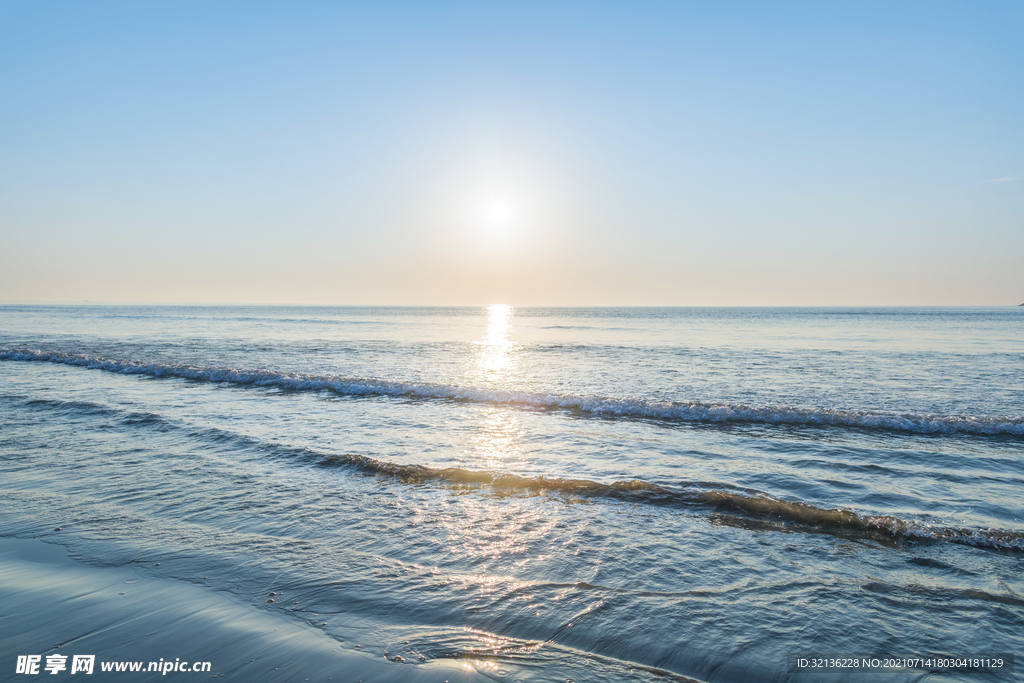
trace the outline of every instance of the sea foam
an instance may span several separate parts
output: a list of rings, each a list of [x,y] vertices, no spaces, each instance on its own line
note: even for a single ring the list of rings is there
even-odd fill
[[[31,349],[0,348],[0,360],[50,362],[122,374],[285,389],[292,391],[325,391],[345,396],[388,396],[504,404],[524,407],[571,411],[601,417],[641,418],[688,422],[772,424],[870,429],[926,434],[962,434],[1024,437],[1024,416],[944,415],[832,407],[815,407],[695,401],[669,401],[531,392],[327,375],[225,367],[206,367],[181,364],[151,363],[97,357],[81,354]]]

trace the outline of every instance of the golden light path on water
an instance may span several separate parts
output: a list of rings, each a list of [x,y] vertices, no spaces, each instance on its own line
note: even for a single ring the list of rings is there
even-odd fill
[[[490,386],[516,386],[519,370],[513,353],[515,344],[510,339],[512,324],[513,308],[507,305],[496,304],[488,307],[487,327],[482,341],[478,342],[479,349],[473,374],[474,384]],[[467,464],[475,469],[502,470],[523,457],[520,445],[524,431],[515,412],[495,406],[484,406],[478,432],[472,440],[473,452]]]
[[[455,579],[477,595],[471,604],[486,605],[511,587],[525,585],[520,578],[508,575],[508,558],[513,557],[512,568],[525,573],[531,560],[543,559],[529,556],[529,547],[551,532],[552,521],[544,518],[535,506],[527,505],[513,497],[504,502],[492,500],[475,502],[467,496],[461,500],[462,515],[459,519],[445,519],[449,552],[471,557],[480,571],[446,579]],[[476,408],[480,416],[476,434],[470,440],[470,449],[462,459],[465,468],[495,472],[509,469],[523,462],[522,444],[526,432],[517,413],[498,405],[483,405]],[[487,308],[486,325],[466,377],[471,386],[516,388],[521,378],[511,334],[514,308],[497,303]],[[495,661],[474,658],[474,653],[491,656],[540,647],[541,642],[507,640],[496,635],[466,627],[463,631],[465,646],[463,666],[467,671],[475,670],[488,677],[507,675]],[[524,609],[538,617],[545,611],[544,605],[523,595]],[[488,570],[502,565],[503,572],[493,573]]]
[[[496,304],[488,307],[488,324],[484,340],[480,343],[481,351],[478,357],[478,371],[490,381],[507,379],[515,370],[510,352],[514,343],[509,339],[513,311],[512,307],[501,304]]]
[[[458,513],[440,517],[447,553],[468,559],[476,571],[437,575],[445,585],[461,585],[470,611],[485,610],[496,601],[511,599],[522,613],[544,625],[561,600],[580,589],[570,585],[544,598],[522,589],[531,585],[531,564],[545,562],[550,556],[544,550],[558,520],[546,514],[533,496],[476,490],[484,496],[459,495]],[[521,413],[499,404],[477,404],[470,407],[478,416],[477,426],[459,460],[464,469],[497,473],[504,471],[522,474],[529,461],[524,450],[527,434]],[[486,308],[483,323],[472,358],[466,364],[462,381],[469,387],[503,388],[513,390],[523,386],[523,372],[513,337],[514,307],[497,303]],[[511,673],[506,667],[522,656],[542,649],[551,642],[546,637],[535,639],[509,638],[465,625],[453,647],[459,652],[460,667],[488,678],[501,678]],[[603,597],[584,606],[564,627],[603,604]],[[580,551],[570,539],[567,544],[575,555]]]

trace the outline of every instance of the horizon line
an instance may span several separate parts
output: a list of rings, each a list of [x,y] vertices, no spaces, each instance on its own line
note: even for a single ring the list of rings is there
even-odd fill
[[[464,303],[454,304],[416,304],[326,303],[213,302],[161,301],[37,300],[0,300],[0,306],[17,305],[48,306],[161,306],[220,307],[296,307],[319,308],[484,308],[496,305],[506,305],[515,308],[963,308],[1024,307],[1024,303],[1018,304],[583,304],[509,304],[502,302],[471,304]]]

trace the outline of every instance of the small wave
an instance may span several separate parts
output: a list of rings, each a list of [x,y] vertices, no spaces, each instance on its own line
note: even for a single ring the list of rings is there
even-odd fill
[[[712,482],[689,482],[669,486],[637,479],[607,483],[590,480],[540,476],[526,477],[508,473],[452,467],[440,468],[417,464],[394,463],[357,454],[329,454],[307,447],[291,447],[212,427],[193,428],[168,422],[156,414],[83,401],[64,401],[53,399],[30,399],[25,405],[121,418],[126,425],[159,429],[186,429],[191,436],[215,442],[233,442],[243,447],[264,450],[317,467],[344,468],[372,476],[395,479],[405,484],[428,484],[485,489],[494,496],[552,494],[568,499],[604,501],[692,510],[708,514],[711,522],[757,530],[821,533],[847,538],[870,540],[897,545],[909,541],[942,542],[1003,550],[1024,551],[1024,532],[1015,530],[958,528],[902,519],[893,515],[865,515],[849,509],[821,508],[804,502],[783,500],[751,489],[726,490],[726,486]]]
[[[41,398],[27,399],[27,397],[20,397],[25,399],[25,405],[31,409],[44,409],[64,412],[74,415],[104,416],[120,419],[124,424],[135,425],[148,425],[167,426],[167,422],[160,415],[149,412],[143,412],[82,400],[66,400],[47,398]],[[6,396],[2,398],[12,398]]]
[[[75,414],[90,415],[119,416],[122,411],[112,407],[90,401],[74,400],[66,400],[43,398],[26,400],[25,405],[31,409],[39,409],[39,408],[62,411]]]
[[[944,527],[906,520],[890,515],[862,515],[848,509],[827,509],[800,502],[787,501],[760,493],[745,494],[716,489],[671,487],[638,480],[616,482],[609,484],[589,480],[521,476],[460,468],[433,468],[418,464],[398,464],[355,454],[321,455],[309,452],[318,465],[325,467],[349,467],[374,476],[392,477],[411,484],[430,482],[469,486],[488,486],[498,494],[523,493],[552,493],[574,498],[603,499],[627,503],[697,509],[715,514],[715,521],[751,526],[743,522],[753,522],[761,528],[820,533],[892,543],[918,540],[949,543],[1006,550],[1024,551],[1024,532],[998,529],[969,529]]]
[[[689,422],[773,424],[803,426],[825,426],[882,430],[923,434],[948,434],[995,435],[1024,437],[1024,417],[936,415],[851,409],[769,405],[761,406],[737,403],[606,398],[580,395],[548,394],[500,389],[487,389],[446,385],[275,371],[138,362],[94,357],[80,354],[23,349],[0,348],[0,360],[51,362],[123,374],[178,378],[198,381],[278,388],[294,391],[329,391],[339,395],[354,396],[366,395],[440,399],[503,404],[535,408],[568,410],[591,416],[642,418]]]

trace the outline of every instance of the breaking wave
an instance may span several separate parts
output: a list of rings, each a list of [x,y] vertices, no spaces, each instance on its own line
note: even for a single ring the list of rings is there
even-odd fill
[[[356,396],[367,395],[441,399],[487,403],[498,403],[525,407],[568,410],[592,416],[644,418],[691,422],[772,424],[876,429],[923,434],[962,434],[1024,437],[1024,416],[961,416],[851,409],[693,401],[668,401],[541,393],[338,376],[218,367],[203,367],[181,364],[146,363],[89,356],[80,354],[24,349],[0,348],[0,360],[50,362],[122,374],[177,378],[207,382],[278,388],[295,391],[328,391],[339,395]]]

